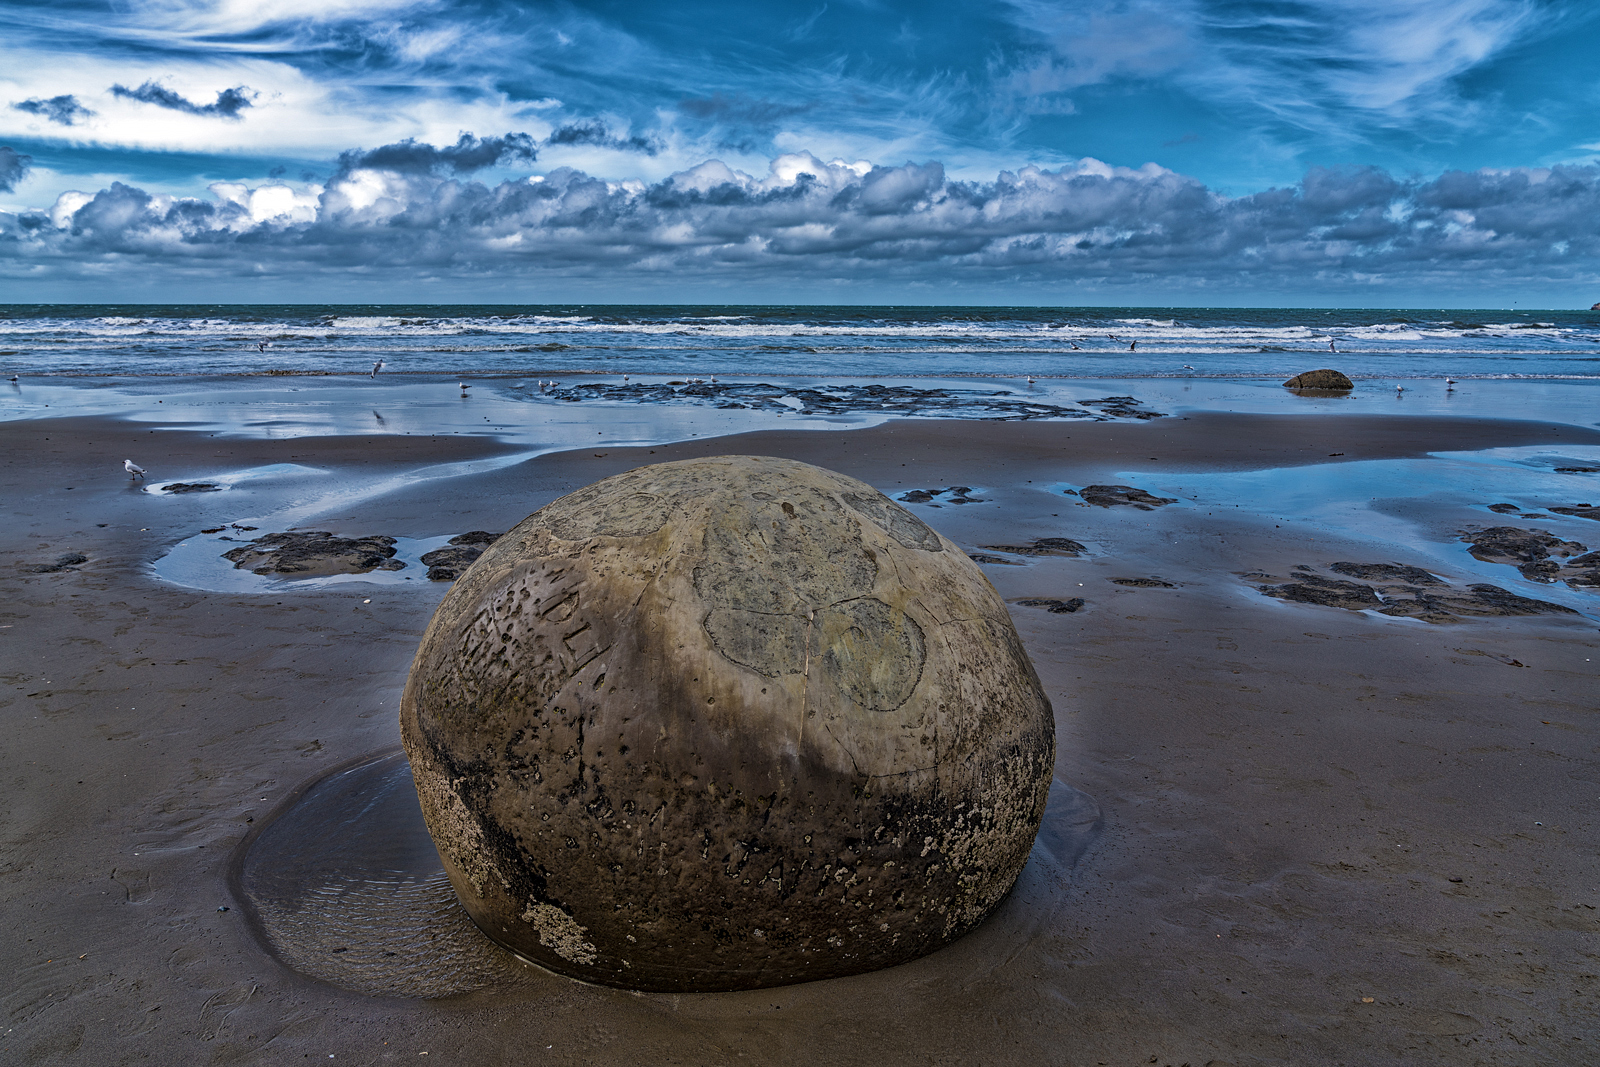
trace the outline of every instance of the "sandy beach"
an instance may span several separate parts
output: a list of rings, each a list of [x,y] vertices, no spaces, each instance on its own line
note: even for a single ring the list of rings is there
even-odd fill
[[[10,1063],[847,1064],[1588,1064],[1600,1057],[1600,866],[1592,837],[1600,782],[1600,595],[1580,554],[1599,547],[1600,431],[1574,415],[1479,399],[1466,414],[1325,405],[1271,412],[1163,405],[1166,417],[1101,421],[860,420],[821,430],[728,412],[646,428],[639,408],[584,407],[542,448],[497,431],[499,413],[474,432],[423,433],[399,384],[378,416],[351,400],[279,430],[126,411],[63,386],[54,409],[0,423],[0,642],[4,939],[0,1059]],[[500,532],[563,493],[640,464],[715,454],[790,456],[872,483],[970,552],[1005,599],[1057,713],[1057,785],[1035,855],[1011,896],[977,932],[920,961],[873,974],[748,993],[672,997],[587,986],[514,962],[475,933],[419,850],[398,748],[397,703],[417,641],[448,583],[427,580],[415,554],[468,531]],[[397,538],[410,563],[380,581],[257,579],[219,559],[226,544],[290,529]],[[1545,573],[1471,551],[1494,528],[1548,532]],[[152,472],[142,486],[120,470],[126,455]],[[180,478],[215,491],[149,491]]]

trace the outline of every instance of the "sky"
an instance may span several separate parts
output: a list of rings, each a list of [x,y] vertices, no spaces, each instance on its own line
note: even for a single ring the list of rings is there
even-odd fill
[[[506,0],[0,0],[0,301],[900,303],[1195,306],[1588,307],[1600,292],[1600,4],[1538,0],[887,0],[520,3]]]

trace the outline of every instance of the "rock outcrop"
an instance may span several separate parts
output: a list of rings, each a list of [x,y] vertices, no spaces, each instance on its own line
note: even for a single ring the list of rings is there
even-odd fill
[[[1353,390],[1353,381],[1343,373],[1333,369],[1325,368],[1301,373],[1282,383],[1286,388],[1316,390]]]
[[[337,537],[326,531],[292,531],[269,534],[221,554],[235,564],[235,569],[247,569],[256,573],[308,577],[345,573],[365,573],[376,569],[401,570],[405,562],[394,559],[396,537],[372,536],[354,539]]]
[[[485,531],[472,531],[451,538],[445,547],[423,554],[419,561],[428,568],[427,579],[437,581],[454,581],[474,562],[479,558],[484,550],[501,536]]]

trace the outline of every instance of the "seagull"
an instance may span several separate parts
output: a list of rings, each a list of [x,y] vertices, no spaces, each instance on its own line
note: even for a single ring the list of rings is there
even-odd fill
[[[12,383],[19,383],[19,377],[15,374],[9,377],[8,381]]]
[[[1453,391],[1453,387],[1457,380],[1450,378],[1446,378],[1447,391]]]
[[[1069,342],[1073,350],[1081,350],[1079,346],[1074,342]]]
[[[1328,343],[1330,352],[1336,353],[1335,340],[1331,338]]]
[[[368,378],[375,378],[376,373],[384,366],[384,361],[380,359],[374,363],[371,371]]]
[[[1402,385],[1397,385],[1396,388],[1397,396],[1405,391],[1405,387]]]
[[[1135,340],[1129,344],[1129,351],[1136,351],[1137,340]]]
[[[1186,364],[1181,368],[1192,372],[1195,368],[1191,365]]]
[[[1026,377],[1027,384],[1034,384],[1036,380],[1033,376],[1030,375]]]
[[[129,459],[124,459],[124,470],[135,478],[143,478],[146,472],[143,468],[135,464]]]
[[[258,342],[258,352],[264,353],[269,344],[266,341],[262,340]]]

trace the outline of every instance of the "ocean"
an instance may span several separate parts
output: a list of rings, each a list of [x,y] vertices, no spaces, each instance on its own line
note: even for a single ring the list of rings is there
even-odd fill
[[[365,375],[382,359],[384,372],[473,376],[604,375],[804,376],[849,379],[955,377],[1282,379],[1312,367],[1335,366],[1356,379],[1600,379],[1600,311],[1278,309],[727,306],[198,305],[0,305],[0,370],[4,377],[307,374]]]

